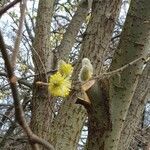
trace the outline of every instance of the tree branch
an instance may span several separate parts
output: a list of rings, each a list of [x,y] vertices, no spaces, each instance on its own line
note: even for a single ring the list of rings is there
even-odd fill
[[[11,65],[10,62],[7,51],[6,50],[5,44],[2,36],[1,31],[0,32],[0,47],[3,59],[4,59],[5,66],[7,71],[7,75],[10,85],[12,92],[13,99],[14,101],[15,113],[15,117],[19,124],[23,129],[26,134],[27,134],[29,142],[31,143],[31,146],[36,144],[37,143],[41,145],[42,145],[49,150],[54,150],[54,147],[49,143],[43,139],[35,135],[31,130],[26,121],[24,117],[24,113],[22,107],[20,103],[17,87],[16,81],[18,81],[14,78],[16,78]],[[35,150],[36,150],[36,148],[32,149]]]
[[[5,12],[16,4],[22,0],[14,0],[14,1],[5,6],[4,8],[0,9],[0,16],[2,16]]]
[[[22,84],[30,88],[32,88],[32,84],[28,82],[23,78],[24,79],[20,78],[17,78],[18,83],[21,84]],[[3,72],[0,72],[0,76],[2,76],[7,77],[7,73]]]
[[[68,61],[67,57],[68,59],[70,51],[71,50],[76,40],[76,37],[81,27],[81,26],[86,19],[86,17],[88,13],[88,3],[87,2],[79,4],[78,8],[73,17],[68,27],[67,28],[60,45],[55,49],[58,51],[58,56],[61,60],[62,59],[66,58]]]
[[[123,71],[130,66],[134,65],[135,64],[140,61],[143,61],[144,64],[148,62],[150,59],[150,54],[146,55],[147,56],[143,55],[140,57],[136,59],[131,62],[130,62],[127,64],[115,70],[101,74],[90,79],[91,80],[96,79],[100,79],[98,80],[108,78],[117,74],[119,74]],[[84,83],[85,85],[86,83],[87,82]],[[86,81],[88,82],[90,81]]]
[[[17,57],[19,50],[21,40],[22,36],[23,26],[25,17],[25,13],[26,5],[27,1],[25,0],[23,0],[21,4],[20,2],[20,14],[19,25],[16,38],[15,42],[14,49],[12,56],[12,67],[15,68],[15,64],[16,64]]]

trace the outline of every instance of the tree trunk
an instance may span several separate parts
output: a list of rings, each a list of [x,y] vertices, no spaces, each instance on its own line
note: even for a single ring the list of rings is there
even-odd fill
[[[144,107],[148,99],[148,97],[147,97],[150,90],[150,79],[149,81],[150,73],[150,63],[148,63],[144,70],[142,75],[139,80],[136,90],[132,99],[131,106],[130,104],[129,110],[127,116],[125,120],[124,126],[122,131],[119,143],[119,150],[128,150],[130,145],[132,141],[134,141],[135,134],[142,116],[144,109]]]
[[[146,0],[133,0],[135,1],[131,1],[130,7],[124,27],[118,48],[115,53],[114,57],[112,64],[110,68],[111,71],[119,68],[125,65],[138,58],[143,56],[144,59],[146,55],[147,55],[149,51],[150,41],[150,27],[149,29],[150,23],[149,21],[150,17],[150,6],[148,1]],[[141,60],[125,69],[118,75],[113,76],[110,81],[110,94],[111,110],[112,126],[112,130],[108,133],[108,137],[106,139],[105,137],[104,149],[111,150],[117,150],[118,148],[118,144],[123,126],[129,107],[137,86],[138,81],[141,74],[143,70],[143,63],[142,58]]]
[[[78,76],[81,64],[81,59],[82,61],[83,57],[88,57],[92,62],[94,67],[95,73],[95,74],[99,74],[102,66],[103,58],[105,51],[108,47],[109,43],[111,39],[116,20],[118,16],[121,4],[121,0],[106,0],[108,1],[101,0],[103,1],[94,0],[92,10],[93,8],[91,19],[88,26],[87,30],[85,33],[81,50],[79,57],[79,61],[80,62],[76,63],[73,75],[73,81],[77,81]],[[58,114],[53,122],[53,124],[52,129],[50,134],[51,136],[50,140],[55,147],[56,149],[63,150],[72,149],[70,150],[75,150],[77,149],[77,145],[81,132],[82,127],[86,116],[86,112],[84,108],[74,103],[77,97],[76,98],[77,94],[76,91],[70,96],[69,100],[65,100]]]
[[[50,50],[49,41],[51,22],[51,20],[53,9],[54,0],[40,0],[39,3],[37,15],[37,20],[36,25],[35,36],[33,45],[32,50],[33,60],[35,67],[35,74],[39,74],[35,77],[33,87],[33,96],[31,105],[32,107],[31,114],[32,112],[31,121],[31,128],[34,133],[40,137],[45,138],[43,139],[48,139],[49,136],[48,131],[50,130],[51,116],[50,97],[48,91],[47,86],[37,86],[36,83],[38,81],[47,82],[47,77],[46,72],[50,69],[52,68],[53,62],[52,53]],[[48,58],[52,62],[47,62]]]
[[[91,103],[88,109],[88,139],[86,147],[87,147],[87,150],[93,150],[91,149],[98,150],[103,150],[104,148],[104,143],[102,138],[104,138],[106,134],[111,128],[112,127],[111,122],[110,114],[109,109],[109,92],[108,94],[109,82],[106,80],[99,80],[101,81],[96,81],[96,82],[91,88],[86,91]]]

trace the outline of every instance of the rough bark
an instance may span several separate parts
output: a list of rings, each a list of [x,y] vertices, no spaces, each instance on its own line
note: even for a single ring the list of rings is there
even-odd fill
[[[107,48],[111,38],[115,23],[115,21],[118,15],[121,4],[121,0],[111,0],[103,1],[105,0],[99,1],[95,0],[93,3],[93,8],[91,19],[88,26],[87,30],[84,36],[83,43],[79,57],[79,61],[80,62],[76,63],[73,75],[73,80],[77,81],[79,70],[81,65],[81,61],[83,57],[88,57],[92,62],[94,67],[95,73],[95,74],[99,74],[101,69],[101,64],[103,61],[103,57],[104,53]],[[53,133],[50,133],[52,138],[50,140],[54,145],[56,149],[62,150],[67,149],[75,150],[77,146],[77,143],[79,139],[81,130],[86,116],[86,111],[80,106],[76,104],[74,104],[74,100],[76,99],[76,92],[70,96],[69,100],[65,100],[65,101],[60,110],[53,123],[52,132]]]
[[[94,150],[103,149],[104,145],[102,138],[106,137],[105,136],[106,131],[111,130],[111,121],[109,109],[109,89],[108,91],[109,86],[109,82],[106,78],[106,80],[95,81],[97,82],[89,89],[86,92],[90,100],[90,105],[88,109],[88,139],[86,147],[87,147],[87,150],[91,150],[94,149]]]
[[[69,55],[72,48],[76,40],[76,37],[80,29],[82,24],[85,22],[87,14],[88,14],[88,3],[86,2],[81,3],[82,1],[79,4],[79,5],[76,12],[75,13],[67,28],[60,45],[59,45],[57,49],[58,53],[58,58],[65,60],[67,60],[68,62]]]
[[[135,136],[134,136],[137,131],[136,131],[140,122],[144,109],[144,107],[148,99],[148,93],[150,93],[150,79],[149,81],[150,75],[150,63],[148,63],[144,70],[142,75],[139,80],[136,90],[132,99],[131,105],[130,105],[129,109],[124,125],[121,135],[119,143],[119,150],[128,150],[131,142],[133,141]]]
[[[40,0],[39,3],[37,15],[36,25],[35,36],[33,45],[32,50],[33,60],[35,67],[35,74],[40,74],[34,78],[33,89],[32,107],[31,114],[32,112],[31,123],[31,127],[32,131],[40,137],[45,138],[43,139],[48,139],[49,135],[48,133],[51,121],[51,109],[49,101],[50,99],[48,91],[47,86],[37,86],[36,83],[38,81],[47,82],[47,78],[46,71],[52,68],[53,62],[52,52],[50,51],[49,46],[49,37],[51,22],[51,20],[53,9],[54,0]],[[47,62],[48,58],[52,62]]]
[[[130,7],[124,27],[121,37],[121,39],[117,50],[116,50],[110,70],[113,70],[119,68],[128,63],[140,57],[148,54],[149,50],[150,40],[150,27],[149,29],[150,21],[149,23],[150,15],[150,6],[148,1],[146,0],[133,0],[135,1],[131,1]],[[112,127],[112,131],[108,133],[108,137],[106,138],[105,143],[104,149],[111,150],[117,150],[120,137],[123,126],[128,110],[138,82],[139,76],[142,72],[143,68],[143,62],[142,60],[124,70],[123,71],[123,72],[118,75],[112,77],[110,81],[110,93],[111,109]]]

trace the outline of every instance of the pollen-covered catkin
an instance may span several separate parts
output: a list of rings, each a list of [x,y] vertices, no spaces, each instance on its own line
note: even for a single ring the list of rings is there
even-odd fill
[[[66,61],[60,60],[59,59],[58,66],[58,73],[59,71],[61,75],[65,77],[70,77],[72,75],[73,69],[72,65],[68,63],[64,62]]]
[[[88,81],[92,76],[93,74],[93,67],[89,59],[87,58],[83,58],[82,63],[82,67],[79,74],[79,81],[82,82]]]

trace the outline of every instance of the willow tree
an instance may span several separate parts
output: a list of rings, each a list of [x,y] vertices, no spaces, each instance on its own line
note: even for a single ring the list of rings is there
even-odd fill
[[[31,118],[30,127],[32,132],[39,137],[42,138],[52,144],[55,149],[64,150],[68,149],[73,150],[77,149],[78,143],[85,120],[88,118],[88,137],[85,149],[90,150],[107,150],[128,149],[130,145],[134,132],[128,132],[131,127],[131,122],[134,118],[134,115],[138,115],[137,121],[132,122],[132,126],[137,126],[141,116],[149,89],[149,84],[147,76],[149,76],[149,65],[147,62],[149,61],[150,27],[150,3],[146,0],[131,0],[130,7],[127,16],[120,38],[118,46],[113,56],[112,61],[108,70],[104,72],[105,55],[108,50],[113,33],[120,11],[122,0],[93,0],[91,8],[90,4],[86,1],[82,0],[78,3],[76,11],[65,31],[58,47],[56,47],[54,51],[51,46],[50,39],[52,35],[50,34],[51,24],[57,2],[50,0],[40,0],[39,2],[36,20],[35,35],[31,48],[35,74],[31,104]],[[57,62],[61,59],[69,62],[70,55],[76,41],[76,38],[83,24],[86,29],[83,35],[81,49],[80,49],[78,58],[74,63],[74,69],[72,79],[72,89],[69,96],[63,99],[60,108],[55,117],[53,114],[53,110],[58,99],[52,95],[45,83],[48,83],[50,72],[50,77],[57,69]],[[78,78],[79,72],[81,68],[81,62],[84,57],[89,59],[93,66],[94,73],[92,78],[88,81],[84,83],[79,83]],[[41,143],[31,135],[29,134],[27,129],[23,128],[27,133],[32,150],[37,148],[37,143],[42,145],[39,149],[45,149],[45,142]],[[138,106],[142,109],[138,109],[133,115],[131,112],[133,108]],[[128,133],[131,138],[127,138],[126,133]],[[140,101],[144,101],[144,103],[139,103]],[[142,90],[144,86],[146,90]],[[138,97],[139,102],[136,101]],[[19,122],[21,126],[23,125]]]
[[[109,69],[110,73],[106,79],[96,80],[94,85],[91,86],[87,93],[91,103],[85,108],[88,110],[89,126],[87,149],[117,149],[118,143],[125,119],[138,82],[139,76],[142,72],[143,68],[143,59],[146,60],[148,52],[149,40],[149,21],[149,1],[132,1],[130,7],[121,37],[119,45],[114,55],[112,63]],[[105,52],[107,50],[119,12],[121,3],[122,2],[118,0],[112,1],[93,1],[91,16],[82,44],[78,61],[75,65],[73,80],[76,81],[79,73],[81,60],[85,57],[88,57],[92,62],[94,69],[94,75],[99,77],[102,73],[102,65]],[[76,149],[77,144],[85,116],[86,111],[83,107],[76,104],[74,102],[78,101],[78,85],[76,89],[67,100],[65,100],[58,114],[52,122],[52,126],[50,126],[50,122],[43,116],[33,125],[33,131],[37,134],[44,131],[41,128],[46,129],[41,123],[45,123],[46,127],[50,127],[50,132],[43,132],[46,134],[56,149]],[[69,52],[73,46],[75,37],[78,33],[79,29],[85,18],[88,11],[88,4],[84,2],[80,4],[78,9],[66,31],[65,35],[58,49],[58,59],[67,59],[69,56]],[[39,105],[40,100],[43,94],[45,90],[41,90],[34,94],[38,102],[33,99],[35,114],[39,116],[39,111],[36,107],[41,110],[44,105],[43,113],[51,111],[46,110],[47,103],[47,99]],[[42,8],[39,3],[39,8],[40,10],[38,14],[43,16],[47,13],[44,6],[44,13],[42,13]],[[48,51],[44,46],[42,51],[37,45],[37,49],[41,52]],[[37,16],[42,24],[44,25],[42,18]],[[49,36],[48,32],[44,33],[43,29],[44,36]],[[40,37],[38,43],[44,43],[39,41],[44,39]],[[39,80],[45,82],[42,76]],[[47,56],[44,60],[47,61],[48,55]],[[39,68],[40,63],[38,63],[37,68]],[[36,124],[40,126],[40,128],[35,126]],[[43,137],[46,137],[46,135],[39,135]],[[70,27],[73,23],[74,28]],[[116,73],[112,72],[117,69]],[[71,29],[72,34],[69,35]],[[47,44],[46,39],[45,40],[45,45]],[[124,69],[124,65],[128,65]],[[77,95],[77,98],[72,96]],[[33,120],[36,120],[33,115]],[[77,22],[73,20],[78,19]],[[44,22],[47,23],[49,26],[49,22]],[[49,122],[45,122],[46,119]],[[42,28],[38,25],[37,27]]]

